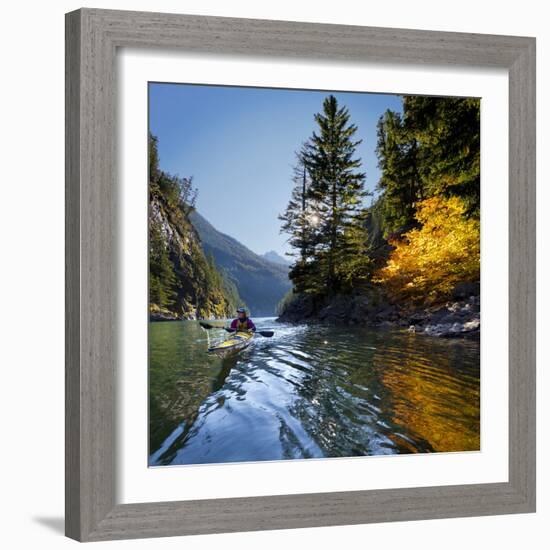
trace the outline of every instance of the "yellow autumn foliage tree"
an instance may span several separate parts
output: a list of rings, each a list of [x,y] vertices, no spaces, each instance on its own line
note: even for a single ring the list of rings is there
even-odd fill
[[[415,217],[420,224],[419,228],[411,230],[403,235],[401,240],[390,242],[394,247],[387,264],[375,274],[375,281],[383,284],[394,298],[412,300],[418,302],[433,302],[448,296],[456,284],[462,281],[479,281],[480,265],[480,228],[478,220],[465,217],[465,204],[457,197],[447,198],[433,197],[419,203]]]

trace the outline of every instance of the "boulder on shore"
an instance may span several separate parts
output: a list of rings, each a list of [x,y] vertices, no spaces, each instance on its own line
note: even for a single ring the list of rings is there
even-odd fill
[[[197,320],[196,310],[192,310],[185,312],[177,313],[166,308],[162,308],[155,304],[151,304],[149,308],[149,320],[153,322],[164,321]]]
[[[415,324],[415,332],[421,332],[431,336],[446,337],[474,336],[479,335],[481,326],[480,317],[480,301],[479,296],[471,296],[467,299],[457,301],[449,302],[433,311],[428,313],[421,323]]]
[[[479,294],[470,294],[476,290],[475,284],[457,290],[456,295],[468,295],[467,297],[457,298],[443,304],[419,307],[412,310],[386,301],[379,291],[368,293],[353,292],[347,295],[341,294],[329,298],[310,295],[297,295],[289,303],[276,321],[292,323],[315,323],[333,325],[377,326],[400,327],[411,332],[439,337],[477,337],[480,332],[480,301]]]
[[[180,317],[176,314],[172,312],[168,311],[156,310],[158,311],[150,311],[149,316],[149,320],[154,322],[163,321],[175,321],[180,320]]]

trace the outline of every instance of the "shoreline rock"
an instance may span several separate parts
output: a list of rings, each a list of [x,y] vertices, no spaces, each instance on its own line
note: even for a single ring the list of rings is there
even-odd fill
[[[174,313],[167,311],[158,311],[154,312],[149,312],[149,321],[153,322],[172,321],[178,321],[185,320],[183,316],[179,316]]]
[[[449,302],[434,312],[430,314],[425,322],[419,325],[420,331],[430,336],[453,338],[451,337],[470,337],[479,335],[481,326],[480,317],[479,296],[472,296],[467,299],[459,301]]]
[[[480,308],[479,285],[469,283],[460,286],[452,295],[452,300],[432,306],[409,309],[385,301],[379,292],[370,294],[353,293],[349,295],[334,296],[329,301],[310,296],[298,296],[277,319],[277,322],[354,326],[364,326],[398,328],[412,332],[429,336],[448,338],[477,338],[480,333]]]
[[[225,319],[225,317],[198,317],[195,312],[190,312],[186,314],[178,314],[169,310],[157,308],[150,309],[149,314],[149,321],[152,322],[181,321],[196,321],[200,320],[207,321],[216,321]]]

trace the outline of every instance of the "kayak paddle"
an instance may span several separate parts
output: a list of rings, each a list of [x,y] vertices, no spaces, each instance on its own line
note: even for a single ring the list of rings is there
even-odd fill
[[[205,329],[208,330],[217,328],[218,329],[222,329],[225,327],[221,326],[217,326],[204,322],[199,321],[200,326]]]
[[[202,322],[199,321],[200,326],[208,330],[217,328],[219,329],[223,329],[230,333],[235,332],[236,332],[236,329],[233,329],[225,327],[216,326],[208,323]],[[259,334],[264,337],[271,337],[274,335],[274,331],[269,331],[265,330],[263,331],[256,331],[256,334]]]
[[[259,334],[262,336],[267,337],[271,337],[275,334],[274,333],[273,331],[262,330],[264,331],[259,330],[255,330],[257,331],[254,331],[254,334]],[[225,328],[226,331],[232,333],[238,331],[235,329],[229,328]]]
[[[254,331],[255,334],[259,334],[262,336],[267,337],[271,337],[274,335],[274,331],[264,330],[258,330]],[[226,331],[232,333],[238,331],[235,329],[229,328],[225,328]]]

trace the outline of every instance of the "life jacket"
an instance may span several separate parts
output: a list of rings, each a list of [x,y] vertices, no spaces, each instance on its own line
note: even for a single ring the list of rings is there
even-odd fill
[[[236,326],[237,331],[241,331],[245,332],[249,330],[248,318],[247,318],[243,320],[237,319],[237,328]]]

